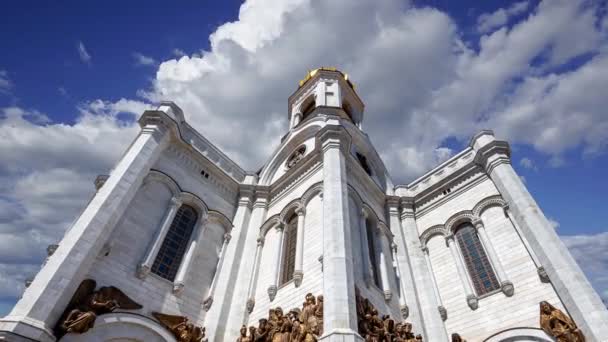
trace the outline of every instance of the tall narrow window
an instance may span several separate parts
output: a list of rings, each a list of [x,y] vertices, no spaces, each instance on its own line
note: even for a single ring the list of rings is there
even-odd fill
[[[187,205],[182,205],[178,210],[169,229],[152,266],[151,272],[171,281],[173,281],[179,268],[198,216],[195,209]]]
[[[292,280],[295,267],[296,246],[297,242],[297,215],[293,215],[289,221],[287,227],[285,231],[284,239],[283,260],[281,278],[280,286]]]
[[[378,268],[378,260],[376,250],[376,240],[372,223],[368,218],[365,222],[366,222],[366,230],[369,254],[372,271],[372,277],[375,285],[379,287],[381,286],[379,273]]]
[[[469,223],[465,223],[458,227],[455,234],[466,265],[467,270],[472,281],[476,292],[478,296],[482,295],[500,288],[498,281],[487,256],[478,237],[474,227]]]

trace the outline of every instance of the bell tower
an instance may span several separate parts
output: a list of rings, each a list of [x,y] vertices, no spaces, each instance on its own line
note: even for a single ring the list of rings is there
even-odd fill
[[[290,96],[288,102],[288,111],[290,126],[291,130],[307,119],[314,116],[317,108],[336,109],[337,114],[346,118],[353,122],[358,128],[362,128],[364,105],[355,90],[355,86],[350,80],[348,75],[340,71],[333,67],[322,67],[309,71],[306,75],[299,83],[299,86],[295,93]]]

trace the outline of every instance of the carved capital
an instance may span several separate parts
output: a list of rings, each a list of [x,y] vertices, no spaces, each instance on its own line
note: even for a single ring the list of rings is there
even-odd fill
[[[175,282],[173,286],[172,292],[177,296],[181,295],[181,292],[182,294],[184,288],[184,284],[181,282]]]
[[[454,242],[455,241],[455,237],[453,233],[448,233],[450,234],[445,235],[446,246],[449,247],[450,247],[450,243]]]
[[[145,279],[150,272],[150,268],[148,265],[140,264],[137,268],[136,276],[140,279]]]
[[[471,223],[473,224],[473,225],[477,230],[485,228],[484,227],[483,221],[479,218],[474,218]]]
[[[423,243],[421,246],[421,249],[424,253],[429,254],[429,250],[426,244]]]
[[[445,321],[447,320],[447,311],[445,307],[443,306],[438,306],[438,310],[441,318],[444,322]]]
[[[301,285],[303,278],[303,271],[299,270],[295,270],[293,276],[295,286],[298,287]]]
[[[278,289],[276,285],[272,285],[268,287],[267,291],[270,301],[272,301],[275,299]]]
[[[509,205],[508,203],[504,203],[502,207],[503,209],[503,211],[505,215],[505,217],[508,217],[509,209],[510,211]]]
[[[298,207],[294,210],[297,216],[304,216],[306,212],[306,211],[305,207],[301,206]]]
[[[251,313],[253,310],[255,306],[255,299],[253,298],[249,298],[246,303],[246,308],[248,313]]]
[[[225,233],[224,236],[224,243],[227,244],[230,242],[231,238],[231,234],[229,233]]]
[[[171,199],[171,203],[175,208],[179,208],[182,204],[183,203],[181,199],[177,197],[172,197]]]
[[[279,223],[275,226],[275,229],[279,232],[283,232],[284,228],[285,228],[285,224],[281,222]]]
[[[203,302],[203,308],[205,311],[209,311],[213,302],[213,297],[209,296],[211,297],[207,297]]]
[[[405,304],[404,304],[400,306],[400,309],[401,315],[404,320],[408,318],[409,316],[409,307]]]
[[[513,296],[514,292],[514,286],[512,282],[508,280],[506,280],[501,283],[501,291],[508,297],[509,297]]]
[[[544,283],[549,283],[550,281],[550,279],[544,267],[542,266],[541,266],[537,268],[537,272],[541,281]]]
[[[390,290],[386,290],[383,292],[385,301],[389,302],[392,298],[392,292]]]
[[[391,250],[394,251],[392,252],[396,254],[397,252],[397,248],[398,248],[396,243],[392,242],[391,245]]]
[[[262,247],[263,247],[265,242],[265,238],[263,237],[259,237],[257,240],[257,246]]]
[[[478,307],[478,298],[476,295],[472,294],[471,294],[466,297],[466,298],[468,306],[473,310],[476,310]]]

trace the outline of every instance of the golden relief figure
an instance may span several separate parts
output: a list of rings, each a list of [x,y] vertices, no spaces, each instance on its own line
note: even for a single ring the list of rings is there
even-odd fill
[[[140,309],[143,307],[131,299],[116,287],[102,287],[95,292],[96,283],[93,279],[85,279],[80,284],[55,328],[55,335],[59,338],[68,333],[83,333],[93,328],[96,317],[113,311],[117,309],[134,310]]]
[[[558,342],[584,342],[585,338],[583,334],[572,319],[560,310],[543,300],[540,304],[540,325],[541,329],[551,336],[557,339]]]
[[[178,342],[206,342],[205,333],[205,329],[190,323],[187,317],[175,315],[170,315],[157,312],[152,312],[152,315],[167,329],[172,332]]]

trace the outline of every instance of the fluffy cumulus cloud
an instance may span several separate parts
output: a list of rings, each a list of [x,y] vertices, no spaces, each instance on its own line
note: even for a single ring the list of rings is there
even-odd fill
[[[153,66],[157,64],[157,61],[153,58],[142,54],[138,52],[132,53],[135,63],[136,66]]]
[[[190,123],[246,169],[257,170],[274,149],[287,129],[287,99],[307,70],[320,66],[336,66],[350,75],[366,105],[364,127],[398,183],[409,181],[455,153],[445,141],[464,141],[481,128],[494,128],[498,135],[515,143],[528,144],[558,163],[569,149],[580,147],[589,156],[605,151],[608,135],[608,101],[603,93],[608,87],[608,21],[596,3],[573,0],[544,1],[538,4],[523,2],[478,17],[475,38],[463,38],[462,30],[448,14],[434,8],[413,6],[398,0],[365,1],[247,0],[240,8],[238,20],[220,26],[210,37],[200,37],[210,41],[210,49],[190,55],[175,50],[175,58],[159,63],[152,86],[137,92],[151,102],[170,98],[182,107]],[[92,180],[96,174],[107,172],[138,130],[131,119],[125,121],[121,113],[139,114],[147,105],[138,101],[124,99],[116,102],[97,100],[79,106],[79,121],[71,125],[50,122],[40,111],[6,107],[0,116],[0,194],[0,235],[0,253],[12,249],[9,260],[0,265],[0,293],[8,293],[14,273],[13,265],[32,265],[43,260],[45,244],[57,241],[93,192]],[[82,43],[77,46],[83,62],[90,63],[91,58]]]
[[[80,58],[83,63],[87,64],[91,64],[92,57],[87,50],[83,42],[81,41],[80,41],[77,46],[77,50]]]

